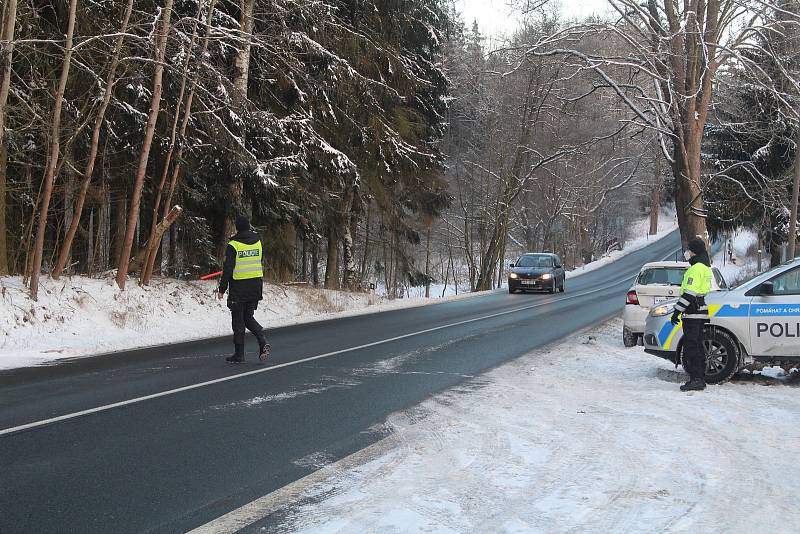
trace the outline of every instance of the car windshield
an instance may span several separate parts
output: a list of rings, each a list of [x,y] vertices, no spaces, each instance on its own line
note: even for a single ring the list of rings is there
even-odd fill
[[[519,267],[548,268],[553,267],[553,258],[549,256],[532,256],[521,256],[515,266]]]
[[[672,285],[681,286],[685,270],[685,268],[652,268],[643,271],[639,276],[638,281],[638,285]]]

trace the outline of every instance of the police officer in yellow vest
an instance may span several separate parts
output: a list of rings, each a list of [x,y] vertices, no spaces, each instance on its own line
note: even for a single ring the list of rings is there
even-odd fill
[[[265,362],[269,355],[270,346],[267,342],[264,328],[253,318],[259,302],[263,297],[263,250],[259,236],[251,227],[249,220],[241,215],[235,221],[237,232],[230,240],[226,250],[223,271],[218,290],[218,297],[221,301],[228,291],[228,307],[231,311],[235,350],[234,354],[225,360],[230,363],[243,363],[245,359],[245,329],[251,330],[259,342],[259,358]]]
[[[704,339],[704,328],[709,319],[708,307],[705,301],[705,296],[711,291],[713,274],[710,265],[710,258],[706,249],[705,242],[699,239],[689,241],[686,255],[691,267],[685,273],[681,289],[681,298],[675,306],[675,311],[671,319],[673,324],[678,324],[682,319],[684,332],[683,341],[683,365],[690,378],[688,382],[680,387],[681,391],[705,390],[706,353],[703,343]]]

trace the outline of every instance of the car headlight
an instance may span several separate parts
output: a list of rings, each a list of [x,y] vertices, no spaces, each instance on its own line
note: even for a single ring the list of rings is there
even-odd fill
[[[510,272],[509,278],[513,279],[517,279],[518,277],[518,275],[517,274],[512,272],[511,274]]]
[[[651,310],[650,315],[654,317],[661,317],[673,314],[674,310],[674,306],[670,305],[663,305],[656,307]]]
[[[548,280],[552,278],[552,274],[548,273],[546,273],[541,276],[541,278],[544,280]]]

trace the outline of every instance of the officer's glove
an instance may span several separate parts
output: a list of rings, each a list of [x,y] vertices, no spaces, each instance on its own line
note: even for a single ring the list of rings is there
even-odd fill
[[[671,323],[674,325],[678,325],[680,321],[680,312],[676,311],[675,311],[671,317]]]

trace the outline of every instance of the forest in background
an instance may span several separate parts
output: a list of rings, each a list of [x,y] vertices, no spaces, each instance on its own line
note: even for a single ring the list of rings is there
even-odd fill
[[[147,285],[154,275],[190,278],[216,270],[236,214],[248,214],[266,244],[269,279],[356,290],[379,281],[393,297],[408,288],[456,277],[471,290],[497,287],[507,265],[519,252],[549,250],[563,255],[569,267],[581,265],[627,239],[630,224],[666,202],[675,202],[683,238],[712,235],[745,224],[758,228],[774,262],[791,235],[797,126],[797,2],[659,1],[608,0],[619,15],[608,19],[564,20],[550,1],[519,1],[520,30],[506,40],[487,39],[473,22],[462,20],[452,0],[162,0],[3,0],[0,45],[0,274],[22,274],[36,297],[39,276],[115,276],[121,289],[133,279]]]

